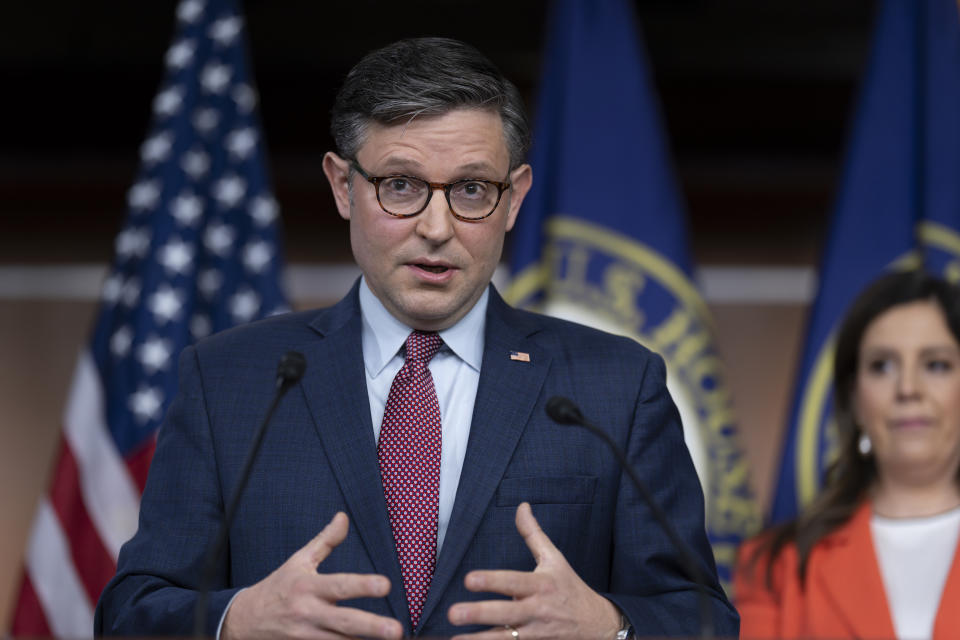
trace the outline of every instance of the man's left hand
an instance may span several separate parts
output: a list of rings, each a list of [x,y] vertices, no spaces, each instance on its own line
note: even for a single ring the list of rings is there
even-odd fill
[[[542,638],[593,638],[611,640],[620,628],[620,613],[611,602],[591,589],[577,574],[539,526],[528,503],[522,503],[516,511],[516,527],[536,560],[536,569],[531,572],[504,570],[480,570],[467,573],[464,584],[470,591],[499,593],[510,596],[513,600],[493,600],[459,603],[449,608],[448,619],[455,625],[496,625],[491,629],[459,637],[477,640],[509,640],[514,629],[521,640],[536,640]]]

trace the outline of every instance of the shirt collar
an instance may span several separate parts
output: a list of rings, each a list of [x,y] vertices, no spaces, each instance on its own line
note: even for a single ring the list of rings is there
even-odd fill
[[[359,291],[359,299],[362,318],[362,344],[365,367],[370,378],[376,378],[393,357],[398,353],[413,329],[396,319],[373,293],[362,276]],[[482,361],[486,313],[489,297],[489,289],[485,289],[480,298],[465,316],[453,326],[439,332],[444,344],[441,350],[448,349],[479,373]]]

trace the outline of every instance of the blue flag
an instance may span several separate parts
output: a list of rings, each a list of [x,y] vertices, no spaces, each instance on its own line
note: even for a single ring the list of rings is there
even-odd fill
[[[154,101],[152,129],[141,148],[141,169],[128,195],[128,215],[115,243],[115,257],[103,289],[91,343],[80,355],[64,414],[63,433],[50,490],[38,507],[26,554],[25,573],[11,629],[14,635],[88,637],[92,633],[94,604],[115,570],[119,547],[136,532],[139,500],[154,448],[157,428],[176,390],[177,356],[184,346],[210,333],[288,309],[280,285],[281,265],[277,206],[269,187],[254,91],[246,57],[243,20],[233,0],[182,0],[177,9],[177,33],[166,55],[166,77]]]
[[[823,474],[830,461],[836,437],[831,423],[834,334],[848,304],[866,285],[887,270],[924,266],[931,271],[960,282],[960,51],[960,21],[955,0],[885,1],[879,8],[872,51],[847,152],[846,167],[821,268],[819,292],[812,311],[770,519],[776,522],[792,517],[818,493]]]
[[[535,179],[513,232],[513,280],[505,295],[511,302],[632,337],[661,354],[667,362],[671,393],[680,408],[688,444],[706,493],[708,531],[723,582],[728,583],[737,544],[759,526],[759,513],[749,487],[746,461],[738,445],[730,395],[714,343],[710,314],[693,281],[684,210],[674,179],[631,4],[626,0],[579,1],[567,0],[553,3],[531,158]]]

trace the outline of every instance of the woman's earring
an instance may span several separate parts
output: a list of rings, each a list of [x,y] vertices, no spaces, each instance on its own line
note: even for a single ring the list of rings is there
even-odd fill
[[[858,442],[858,450],[862,457],[867,457],[871,453],[872,449],[872,443],[869,437],[866,433],[861,433]]]

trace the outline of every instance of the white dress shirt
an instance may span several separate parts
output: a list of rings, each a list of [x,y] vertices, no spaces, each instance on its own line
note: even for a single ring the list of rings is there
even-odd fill
[[[470,311],[454,326],[439,332],[444,344],[428,365],[437,393],[441,417],[441,452],[438,517],[437,555],[442,547],[456,494],[470,431],[483,354],[486,313],[489,291],[485,289],[481,297]],[[362,279],[359,292],[362,321],[362,344],[368,394],[375,439],[378,439],[386,403],[393,380],[404,363],[402,348],[412,329],[392,316]]]

